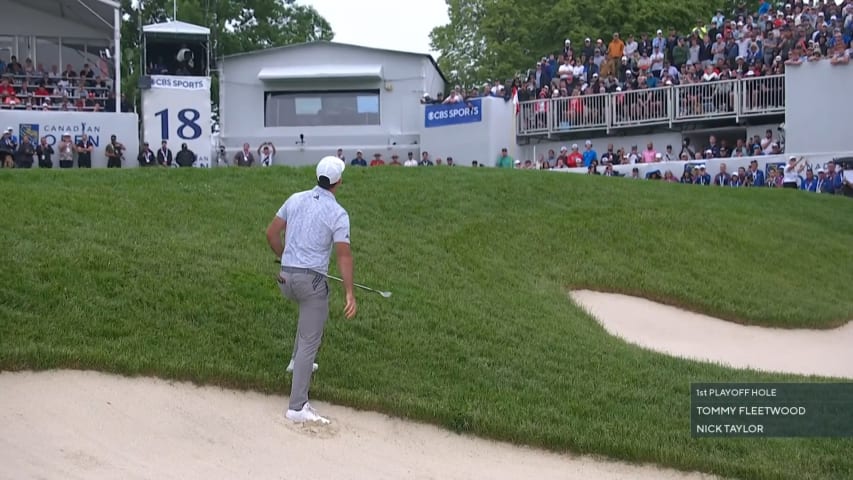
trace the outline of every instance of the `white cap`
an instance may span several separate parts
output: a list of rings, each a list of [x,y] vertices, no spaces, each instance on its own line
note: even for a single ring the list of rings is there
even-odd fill
[[[8,127],[7,130],[8,132],[12,132],[13,130],[13,128],[12,127]]]
[[[317,165],[316,170],[317,179],[320,180],[321,177],[326,177],[329,181],[330,185],[337,183],[340,179],[345,168],[344,162],[336,156],[326,156],[321,159]]]
[[[515,160],[514,164],[515,163],[517,165],[521,164],[520,160]]]
[[[577,144],[573,144],[572,147],[572,149],[578,149],[578,145]]]

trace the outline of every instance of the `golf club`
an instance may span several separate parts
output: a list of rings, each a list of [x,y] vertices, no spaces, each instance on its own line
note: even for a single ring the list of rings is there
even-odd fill
[[[386,298],[391,297],[392,293],[389,291],[382,291],[376,290],[360,284],[354,283],[353,285],[360,288],[370,291],[375,292]],[[344,281],[340,278],[326,274],[327,277],[341,282]]]
[[[382,291],[376,290],[366,286],[355,283],[354,282],[354,286],[370,291],[380,294],[383,298],[390,298],[392,294],[390,291]],[[325,274],[326,277],[342,282],[342,279],[329,274]],[[275,262],[278,263],[281,261],[276,258]]]

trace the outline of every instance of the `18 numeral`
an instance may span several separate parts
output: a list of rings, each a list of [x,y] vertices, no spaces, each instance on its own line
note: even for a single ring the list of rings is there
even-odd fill
[[[195,109],[187,108],[178,111],[177,118],[180,124],[177,130],[178,137],[184,140],[195,140],[202,136],[202,128],[196,122],[200,119],[201,115],[199,111]],[[160,111],[154,114],[155,117],[160,117],[162,139],[169,140],[169,108]],[[187,135],[187,130],[191,131]]]

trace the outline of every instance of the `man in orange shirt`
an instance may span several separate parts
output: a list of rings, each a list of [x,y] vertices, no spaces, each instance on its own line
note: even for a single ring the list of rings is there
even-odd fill
[[[624,53],[625,45],[621,39],[619,33],[615,32],[611,41],[608,46],[608,61],[610,65],[610,72],[618,72],[617,68]]]
[[[389,165],[394,166],[401,166],[401,164],[398,159],[400,157],[396,154],[393,154],[392,156],[392,160]]]
[[[386,165],[385,164],[385,163],[381,158],[381,154],[379,153],[375,153],[374,155],[374,159],[370,162],[370,167]]]

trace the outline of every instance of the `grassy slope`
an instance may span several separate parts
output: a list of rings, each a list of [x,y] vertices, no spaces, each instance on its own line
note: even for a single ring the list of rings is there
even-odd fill
[[[784,191],[729,190],[539,172],[434,168],[348,170],[339,199],[351,215],[358,282],[395,292],[390,300],[359,291],[360,311],[356,320],[343,321],[341,288],[333,284],[333,308],[312,393],[314,398],[431,421],[457,430],[534,445],[756,479],[850,478],[853,474],[852,441],[830,439],[692,440],[689,435],[689,385],[691,381],[791,381],[796,377],[735,371],[649,353],[615,340],[566,298],[567,284],[642,294],[747,323],[793,327],[830,327],[853,317],[852,272],[843,262],[853,241],[853,203],[846,199]],[[289,193],[310,185],[311,171],[275,168],[250,170],[42,171],[0,172],[0,186],[6,205],[0,220],[2,287],[0,291],[0,369],[73,367],[177,378],[283,393],[289,392],[289,378],[284,372],[295,328],[294,307],[281,298],[271,278],[276,269],[263,237],[266,224]],[[781,299],[798,298],[792,307]]]

